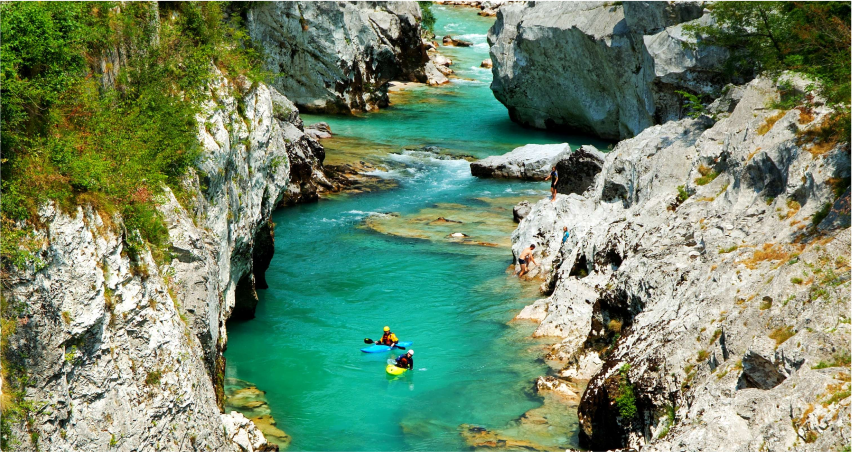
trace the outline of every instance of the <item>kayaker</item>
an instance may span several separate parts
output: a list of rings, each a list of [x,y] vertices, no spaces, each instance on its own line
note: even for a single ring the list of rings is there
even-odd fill
[[[399,356],[396,360],[396,366],[405,369],[413,369],[413,350],[408,350],[406,354]]]
[[[555,166],[553,166],[550,175],[543,180],[551,180],[551,195],[552,193],[551,202],[554,201],[557,193],[556,188],[559,177],[558,178],[558,173]]]
[[[400,342],[393,332],[391,332],[389,326],[385,326],[383,330],[384,332],[382,338],[375,344],[383,345],[392,346]]]
[[[534,260],[533,255],[533,251],[536,245],[532,244],[530,246],[522,251],[519,257],[518,262],[521,268],[518,276],[519,278],[525,275],[529,271],[528,268],[529,263],[537,264]]]

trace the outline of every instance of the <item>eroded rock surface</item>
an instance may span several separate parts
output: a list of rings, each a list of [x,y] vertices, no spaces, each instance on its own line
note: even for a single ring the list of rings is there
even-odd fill
[[[220,78],[210,87],[211,95],[198,119],[198,137],[203,151],[194,171],[185,178],[186,197],[181,203],[167,188],[160,201],[172,246],[156,259],[147,248],[137,253],[128,250],[128,234],[118,218],[85,206],[66,212],[47,204],[40,210],[41,264],[14,271],[3,297],[18,312],[17,325],[9,340],[9,373],[26,369],[29,379],[25,399],[34,405],[29,421],[10,421],[17,450],[123,450],[182,449],[250,451],[272,448],[249,420],[220,412],[224,371],[223,349],[227,341],[225,323],[236,312],[245,317],[253,316],[257,278],[267,267],[273,247],[270,215],[293,183],[305,183],[292,171],[296,164],[290,155],[318,153],[311,139],[304,135],[298,115],[272,87]],[[244,108],[238,108],[236,94],[242,98]]]
[[[836,143],[828,153],[811,152],[813,144],[800,138],[801,132],[822,126],[830,111],[817,100],[813,121],[794,109],[784,112],[764,108],[778,95],[770,80],[758,79],[739,89],[728,117],[715,123],[707,118],[684,119],[650,127],[608,153],[593,187],[585,196],[558,194],[555,202],[539,201],[512,234],[514,255],[531,242],[539,244],[536,251],[543,291],[550,295],[528,307],[518,317],[541,322],[535,335],[561,338],[548,357],[563,364],[559,377],[590,380],[579,407],[583,446],[596,450],[630,447],[644,451],[688,450],[692,451],[731,450],[838,450],[848,443],[850,407],[849,389],[850,231],[847,222],[813,224],[816,213],[838,204],[842,214],[850,170],[849,143]],[[562,226],[568,226],[571,236],[563,245]]]
[[[267,57],[266,66],[275,76],[273,85],[296,104],[301,111],[336,113],[357,110],[370,110],[388,105],[387,85],[390,80],[399,80],[427,82],[424,64],[428,59],[421,41],[420,10],[416,2],[259,2],[247,12],[247,24],[250,35],[263,46]]]
[[[721,65],[726,57],[725,51],[718,48],[684,45],[693,43],[683,32],[683,24],[709,20],[699,2],[599,2],[530,2],[525,5],[506,5],[500,8],[496,21],[488,35],[494,78],[491,86],[496,98],[506,106],[513,121],[540,129],[569,129],[610,139],[622,139],[634,136],[649,126],[680,118],[682,101],[674,91],[683,90],[701,94],[716,93],[722,86]]]

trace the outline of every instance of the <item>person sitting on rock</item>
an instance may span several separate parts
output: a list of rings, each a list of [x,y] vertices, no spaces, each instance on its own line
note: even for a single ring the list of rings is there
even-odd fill
[[[551,201],[552,203],[555,199],[557,191],[556,192],[556,187],[558,180],[558,173],[555,166],[553,166],[550,175],[543,180],[551,180]]]
[[[407,369],[413,369],[413,350],[408,350],[406,354],[399,356],[396,360],[396,366],[400,368]]]
[[[382,338],[376,343],[382,345],[392,346],[400,342],[393,332],[390,331],[389,326],[385,326],[383,330],[384,332]]]
[[[529,263],[537,264],[534,259],[533,255],[533,251],[536,245],[532,244],[530,246],[522,251],[519,257],[518,261],[520,265],[520,271],[518,275],[519,278],[524,276],[529,271],[528,267]]]

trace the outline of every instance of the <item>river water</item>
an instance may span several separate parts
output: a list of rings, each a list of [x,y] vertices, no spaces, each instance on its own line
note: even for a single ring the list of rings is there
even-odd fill
[[[291,450],[457,450],[469,448],[460,432],[463,424],[512,431],[517,438],[564,447],[576,445],[574,417],[547,429],[545,439],[511,428],[520,415],[543,404],[533,391],[533,380],[549,370],[541,358],[548,343],[530,338],[534,324],[509,322],[516,313],[538,297],[535,283],[523,284],[506,272],[510,262],[511,206],[524,198],[533,202],[548,195],[546,182],[482,180],[471,177],[468,160],[406,149],[437,145],[443,154],[481,157],[504,153],[522,144],[570,142],[573,147],[595,140],[526,130],[510,122],[506,110],[490,92],[491,71],[478,66],[489,55],[485,36],[494,19],[478,17],[475,9],[434,6],[438,39],[446,33],[475,43],[467,48],[441,47],[459,77],[443,87],[416,87],[392,96],[391,108],[360,116],[302,115],[306,123],[328,121],[336,138],[323,141],[331,164],[366,158],[383,169],[374,174],[397,181],[397,188],[361,194],[339,195],[318,203],[285,208],[274,213],[276,249],[267,277],[270,288],[261,292],[255,320],[229,323],[226,377],[254,383],[263,392],[278,427],[292,436]],[[415,370],[396,378],[385,374],[385,361],[400,353],[361,354],[364,337],[377,339],[386,324],[404,341],[414,341]],[[446,237],[454,231],[468,235],[461,240]]]

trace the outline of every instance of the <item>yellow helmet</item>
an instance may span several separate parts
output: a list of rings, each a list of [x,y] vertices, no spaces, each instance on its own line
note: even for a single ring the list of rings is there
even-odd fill
[[[383,331],[388,332],[390,331],[389,326],[385,326],[383,330]]]

